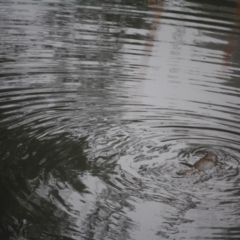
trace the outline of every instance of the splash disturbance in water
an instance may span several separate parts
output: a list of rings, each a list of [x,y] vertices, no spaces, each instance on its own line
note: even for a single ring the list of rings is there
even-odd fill
[[[5,240],[22,239],[72,239],[138,239],[240,239],[240,234],[240,194],[239,183],[240,143],[239,119],[240,108],[239,59],[238,54],[240,1],[209,2],[204,1],[65,1],[55,0],[51,1],[1,1],[0,6],[0,39],[1,43],[0,66],[0,238]],[[193,171],[181,163],[193,164],[212,150],[222,164],[206,171]],[[180,170],[188,174],[179,175]]]

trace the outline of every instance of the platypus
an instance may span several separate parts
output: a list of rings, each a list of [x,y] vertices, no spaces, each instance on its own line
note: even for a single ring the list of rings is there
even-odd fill
[[[212,152],[208,152],[204,157],[200,159],[196,162],[193,165],[185,162],[181,162],[180,164],[182,164],[192,168],[191,170],[187,170],[181,173],[178,174],[181,175],[182,175],[190,171],[194,170],[198,170],[202,171],[209,170],[218,165],[222,164],[222,163],[218,161],[218,157],[216,153]]]

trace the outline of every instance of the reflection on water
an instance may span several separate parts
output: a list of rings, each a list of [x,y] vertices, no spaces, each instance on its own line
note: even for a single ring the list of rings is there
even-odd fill
[[[66,1],[55,1],[1,2],[0,19],[1,46],[0,57],[0,192],[0,239],[150,239],[240,239],[239,168],[240,159],[239,136],[240,92],[238,50],[239,1],[225,1],[209,3],[209,1],[92,1]],[[223,165],[219,168],[180,176],[176,173],[189,169],[180,162],[194,163],[210,151],[214,151]]]

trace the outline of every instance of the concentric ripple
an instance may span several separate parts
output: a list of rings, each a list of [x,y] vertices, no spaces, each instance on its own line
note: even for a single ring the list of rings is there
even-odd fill
[[[240,209],[239,199],[240,126],[240,87],[239,83],[240,65],[238,50],[240,7],[238,1],[207,2],[203,1],[67,1],[30,1],[20,2],[3,0],[0,4],[0,82],[0,239],[8,240],[23,239],[71,240],[86,239],[131,239],[135,240],[156,239],[239,239]],[[213,150],[222,164],[210,170],[202,171],[192,171],[181,162],[192,164]],[[179,176],[179,170],[186,173]]]

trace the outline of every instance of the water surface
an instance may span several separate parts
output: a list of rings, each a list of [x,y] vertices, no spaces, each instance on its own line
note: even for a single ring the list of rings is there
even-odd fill
[[[239,43],[240,1],[129,1],[33,1],[1,1],[0,6],[0,162],[0,239],[23,239],[71,240],[80,239],[133,239],[139,240],[152,239],[240,239],[240,187],[239,167],[240,159],[240,81]],[[177,172],[188,168],[180,163],[185,161],[192,164],[210,151],[214,151],[225,167],[181,176]]]

